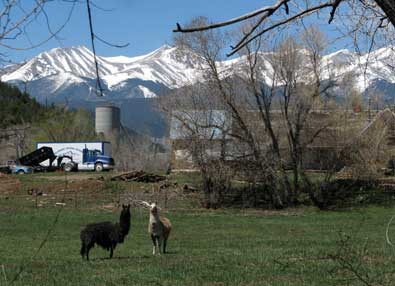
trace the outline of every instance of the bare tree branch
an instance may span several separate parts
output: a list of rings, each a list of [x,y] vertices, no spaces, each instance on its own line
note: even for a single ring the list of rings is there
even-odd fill
[[[251,27],[249,31],[245,33],[236,45],[232,45],[230,53],[226,56],[231,56],[256,39],[266,33],[276,28],[286,25],[286,24],[320,11],[326,8],[331,8],[328,23],[332,23],[335,18],[335,14],[341,3],[350,3],[350,5],[356,5],[357,3],[364,9],[372,12],[375,17],[379,19],[379,28],[386,28],[390,22],[395,28],[395,3],[391,0],[360,1],[344,0],[335,0],[321,1],[314,6],[309,6],[310,1],[305,1],[305,7],[301,7],[296,0],[279,0],[273,5],[264,7],[238,17],[225,21],[217,23],[199,26],[184,28],[177,22],[176,27],[172,32],[177,32],[186,33],[203,31],[228,26],[251,19],[260,15],[261,16],[254,26]],[[289,6],[291,3],[300,10],[294,12],[295,14],[285,18],[280,19],[275,23],[265,27],[266,20],[273,18],[273,14],[278,11],[283,6],[287,15],[291,13]],[[264,28],[257,33],[256,32],[260,28]],[[382,13],[378,10],[382,9]]]
[[[283,0],[279,1],[275,4],[271,6],[265,7],[261,9],[256,10],[252,12],[236,18],[227,21],[200,27],[190,28],[185,29],[181,27],[179,23],[177,23],[177,28],[172,32],[194,32],[207,30],[227,26],[236,23],[241,22],[254,17],[261,14],[265,13],[264,17],[266,18],[270,16],[276,11],[283,5],[287,5],[287,3],[291,0]]]

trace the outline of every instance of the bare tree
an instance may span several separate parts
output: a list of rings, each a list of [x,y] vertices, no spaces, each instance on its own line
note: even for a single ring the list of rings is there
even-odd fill
[[[304,154],[309,145],[313,143],[319,135],[329,127],[329,122],[321,122],[320,126],[314,125],[314,110],[319,104],[322,98],[333,86],[333,82],[329,80],[324,82],[321,75],[322,70],[321,59],[325,44],[321,33],[313,28],[309,28],[301,36],[302,41],[298,43],[292,38],[285,38],[274,51],[268,56],[272,73],[272,84],[270,89],[265,88],[259,83],[263,81],[258,74],[262,71],[256,67],[258,52],[251,53],[248,45],[246,46],[249,71],[247,85],[250,89],[255,99],[256,108],[259,113],[271,144],[271,150],[278,162],[275,175],[279,178],[282,183],[281,188],[285,190],[283,195],[288,205],[295,204],[300,191],[300,181],[309,180],[304,170]],[[289,167],[292,171],[292,177],[286,172]],[[280,111],[280,115],[275,116],[276,111]],[[287,145],[287,152],[282,151]],[[290,165],[286,164],[288,156]]]
[[[248,111],[250,104],[250,97],[241,97],[234,83],[234,79],[225,78],[218,64],[221,58],[224,40],[224,37],[219,32],[207,31],[205,33],[193,34],[186,36],[177,38],[176,41],[180,47],[192,50],[203,58],[205,65],[206,82],[209,88],[211,96],[215,95],[227,111],[231,114],[233,129],[229,136],[236,139],[246,146],[250,155],[259,166],[261,174],[261,178],[265,178],[272,183],[271,193],[274,203],[279,209],[285,206],[284,202],[279,190],[278,184],[274,183],[277,177],[273,166],[263,154],[262,141],[257,135],[258,133],[248,122],[252,122]],[[202,17],[194,21],[205,21]],[[289,188],[283,188],[286,192]],[[251,80],[255,80],[253,75]],[[253,90],[257,90],[255,85]],[[280,149],[277,145],[275,148]],[[276,161],[282,162],[281,159]]]
[[[28,124],[24,124],[22,125],[16,125],[8,128],[0,130],[0,143],[5,143],[5,147],[8,147],[14,150],[16,152],[11,156],[17,158],[24,155],[25,152],[29,150],[29,140],[31,136],[31,126]],[[7,157],[5,156],[9,155],[4,149],[4,153],[2,157]]]
[[[180,32],[185,33],[209,30],[231,25],[253,19],[255,23],[231,48],[229,55],[233,55],[242,49],[247,45],[268,32],[279,28],[285,26],[290,23],[303,19],[313,14],[317,14],[323,11],[327,11],[327,17],[329,25],[335,19],[347,22],[350,18],[354,21],[353,26],[345,25],[350,32],[357,32],[363,29],[365,34],[372,38],[370,43],[374,44],[374,36],[381,30],[390,35],[395,25],[395,6],[391,0],[368,0],[364,1],[354,0],[330,0],[310,1],[288,0],[278,0],[272,5],[266,6],[241,16],[219,23],[200,25],[195,25],[184,28],[178,23],[174,32]],[[345,11],[339,12],[343,6]]]
[[[69,6],[69,10],[65,17],[60,25],[55,27],[51,21],[50,15],[47,12],[48,5],[54,5],[54,0],[48,0],[27,1],[15,0],[5,0],[0,10],[0,46],[7,50],[22,50],[31,49],[39,46],[58,36],[59,32],[64,28],[69,21],[76,5],[80,1],[74,0],[55,0],[60,7]],[[28,29],[35,23],[40,21],[44,22],[48,32],[46,37],[39,39],[33,39],[32,34],[34,33]],[[26,46],[17,46],[14,40],[23,37],[29,44]],[[1,54],[2,60],[6,60],[7,56],[6,54]]]
[[[231,127],[228,114],[221,103],[214,94],[217,91],[209,89],[206,84],[196,84],[176,91],[161,99],[160,108],[168,115],[170,123],[170,136],[172,140],[172,153],[171,166],[173,169],[182,168],[187,165],[196,169],[200,172],[202,180],[202,188],[203,192],[202,203],[205,208],[216,208],[222,205],[226,193],[230,188],[230,184],[232,176],[232,171],[226,162],[229,155],[227,147],[228,137],[228,133]]]
[[[208,30],[201,33],[184,34],[176,39],[178,46],[192,50],[201,55],[205,62],[202,66],[205,75],[204,79],[209,91],[208,96],[214,97],[229,114],[232,120],[232,129],[227,132],[234,143],[230,157],[234,157],[236,148],[244,149],[242,152],[255,166],[260,179],[268,188],[273,204],[278,208],[294,205],[302,189],[307,187],[314,201],[320,204],[322,200],[317,198],[309,176],[305,171],[304,162],[307,150],[325,133],[332,128],[338,129],[342,121],[331,120],[331,115],[321,116],[318,109],[330,94],[335,85],[329,78],[323,79],[322,55],[325,45],[323,37],[316,29],[308,28],[297,43],[293,38],[284,38],[274,50],[263,52],[260,38],[241,49],[238,65],[229,67],[237,74],[229,78],[226,65],[220,62],[222,56],[221,49],[224,45],[224,35],[217,31]],[[338,166],[336,162],[341,155],[340,148],[334,148],[332,153],[333,162],[327,164],[331,175]],[[331,134],[326,136],[334,138],[332,129]],[[319,124],[315,122],[316,118],[320,119]],[[242,164],[237,165],[239,171]],[[293,172],[290,176],[289,169]]]

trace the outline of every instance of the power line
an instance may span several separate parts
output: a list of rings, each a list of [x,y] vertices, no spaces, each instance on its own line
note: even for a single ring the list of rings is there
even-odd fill
[[[99,96],[104,96],[103,91],[103,89],[101,85],[101,81],[99,73],[99,68],[96,53],[94,40],[95,38],[95,34],[94,34],[92,21],[90,4],[90,0],[86,0],[88,13],[89,24],[90,30],[90,34],[92,47],[94,58],[95,67],[96,77],[96,85],[98,88],[99,92]]]
[[[91,41],[93,54],[94,56],[95,69],[96,77],[96,87],[98,87],[99,92],[99,96],[104,96],[103,91],[104,90],[101,84],[101,80],[99,72],[99,67],[95,46],[95,39],[96,39],[107,45],[118,48],[122,48],[126,47],[130,44],[129,43],[117,45],[109,42],[101,38],[97,35],[94,33],[92,20],[91,9],[90,4],[91,6],[91,2],[90,0],[86,0],[87,6],[88,15],[90,32]]]

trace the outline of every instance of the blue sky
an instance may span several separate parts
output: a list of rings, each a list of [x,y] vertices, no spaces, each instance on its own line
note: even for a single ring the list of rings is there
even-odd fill
[[[171,44],[173,35],[172,30],[177,22],[184,23],[197,16],[206,16],[213,21],[222,21],[248,12],[261,7],[265,4],[269,4],[273,1],[251,0],[246,1],[240,0],[197,0],[193,1],[179,0],[138,0],[93,0],[98,6],[111,11],[105,11],[92,7],[94,30],[103,39],[116,44],[131,43],[128,47],[119,49],[97,42],[96,47],[99,55],[108,56],[122,55],[129,56],[136,56],[150,52],[165,44]],[[85,1],[81,1],[75,8],[69,23],[59,35],[60,39],[52,39],[47,43],[35,49],[25,51],[5,50],[0,47],[0,52],[5,53],[10,60],[17,62],[29,59],[41,52],[56,47],[65,47],[79,45],[84,45],[91,49],[88,26],[88,21]],[[47,12],[51,26],[55,30],[64,22],[71,7],[69,3],[60,4],[56,1],[47,7]],[[29,26],[27,31],[30,39],[34,44],[48,37],[48,31],[43,17],[40,17]],[[8,43],[17,47],[28,47],[28,40],[24,37],[17,39]],[[333,34],[326,24],[320,23],[329,35]],[[329,11],[323,14],[323,18],[327,18]],[[341,44],[332,48],[335,49],[342,48]]]

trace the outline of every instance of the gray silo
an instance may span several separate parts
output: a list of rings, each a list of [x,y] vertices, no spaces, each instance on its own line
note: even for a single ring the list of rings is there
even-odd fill
[[[97,106],[95,114],[95,130],[97,134],[102,133],[106,139],[110,140],[112,139],[117,141],[119,139],[120,129],[120,110],[118,107],[111,105],[105,105],[103,106]]]

